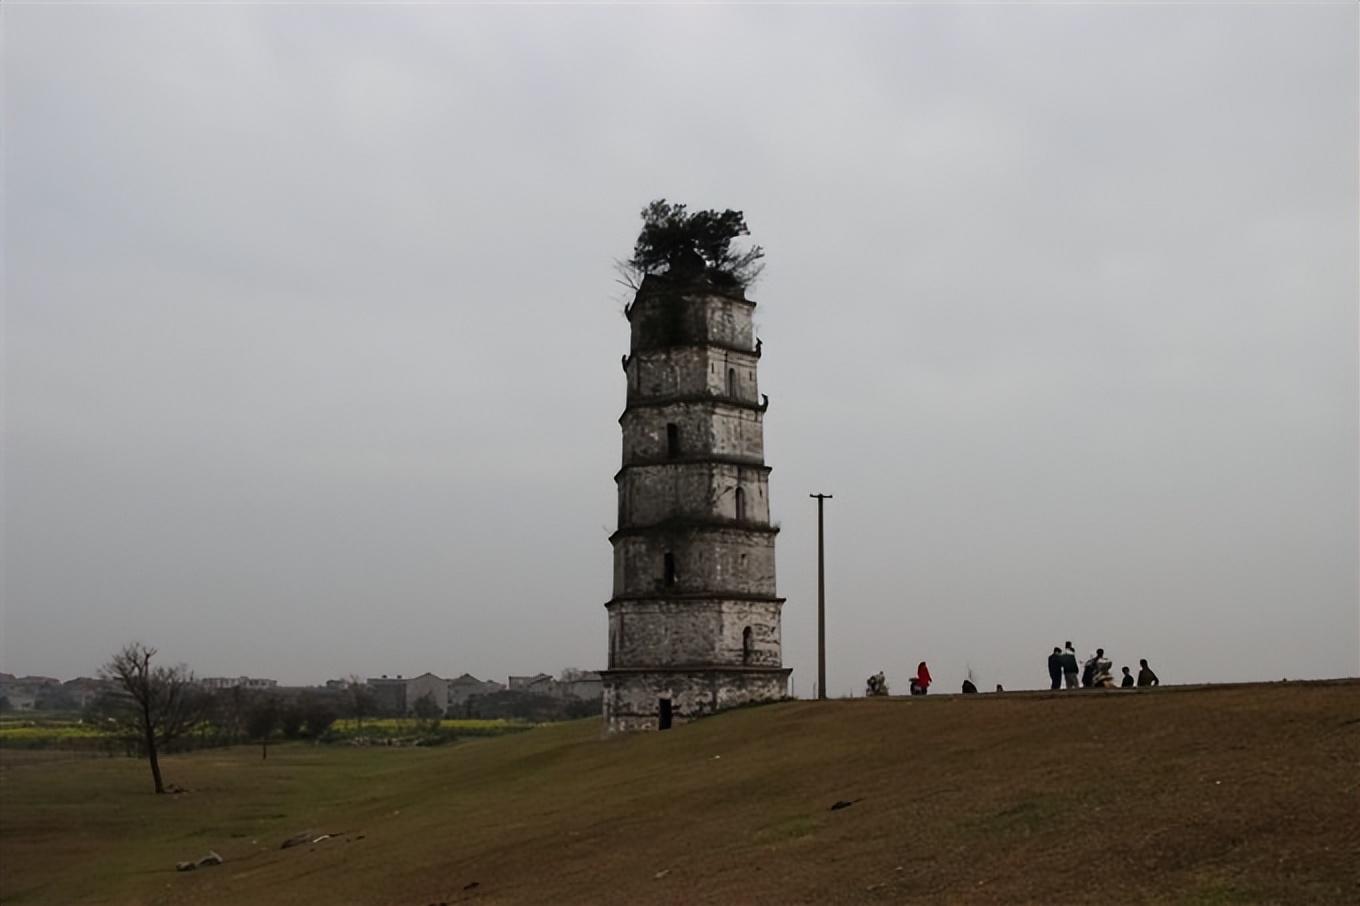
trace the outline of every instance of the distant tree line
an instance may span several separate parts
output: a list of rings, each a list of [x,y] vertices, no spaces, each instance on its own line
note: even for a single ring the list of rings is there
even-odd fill
[[[504,690],[497,692],[473,696],[457,710],[459,717],[486,719],[511,719],[542,723],[599,716],[601,712],[601,702],[597,699],[564,699],[515,690]]]
[[[341,715],[363,719],[373,713],[372,695],[356,677],[339,690],[310,690],[293,696],[242,687],[207,690],[195,683],[193,674],[184,664],[166,665],[153,662],[158,650],[135,641],[121,649],[100,671],[111,686],[88,705],[84,714],[87,721],[123,743],[128,754],[147,758],[157,794],[166,791],[159,764],[159,755],[198,748],[258,742],[265,757],[269,742],[277,736],[289,739],[322,739]]]
[[[166,665],[155,661],[158,651],[137,641],[122,648],[99,672],[108,685],[84,710],[85,721],[122,745],[127,755],[147,759],[156,793],[166,792],[159,756],[193,749],[254,743],[260,745],[262,758],[267,758],[269,744],[276,739],[322,741],[334,738],[333,726],[341,717],[354,721],[358,737],[365,738],[364,721],[384,716],[372,689],[359,677],[352,675],[334,687],[290,693],[240,686],[212,689],[202,687],[185,664]],[[510,719],[537,723],[597,716],[601,710],[599,700],[560,699],[532,693],[508,690],[474,697],[451,711],[448,716],[487,719]],[[412,718],[395,714],[404,723],[399,735],[437,743],[450,737],[439,726],[446,712],[429,692],[411,703]]]

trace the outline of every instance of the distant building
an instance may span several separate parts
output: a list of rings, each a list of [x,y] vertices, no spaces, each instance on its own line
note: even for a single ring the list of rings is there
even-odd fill
[[[431,673],[427,672],[415,678],[408,681],[406,687],[406,705],[407,713],[414,713],[416,702],[427,696],[432,700],[442,714],[448,710],[448,680]]]
[[[378,678],[368,678],[366,685],[371,695],[376,710],[380,715],[397,716],[406,714],[406,680],[400,675],[393,677],[385,675]]]
[[[449,681],[431,673],[427,672],[413,678],[405,678],[400,675],[393,677],[385,675],[379,678],[371,678],[366,682],[380,713],[391,716],[405,716],[414,713],[415,703],[425,695],[429,695],[441,712],[446,712],[449,704]]]
[[[603,694],[603,679],[598,671],[577,671],[564,671],[558,682],[561,697],[572,699],[601,701]]]
[[[201,678],[196,681],[204,689],[225,689],[234,688],[259,689],[271,689],[278,685],[277,680],[262,678],[241,677],[217,677]]]
[[[26,683],[11,675],[0,676],[0,697],[3,701],[4,707],[14,710],[29,710],[33,708],[40,688]]]
[[[534,675],[518,676],[512,675],[508,677],[508,687],[510,691],[514,691],[548,695],[553,678],[549,673],[539,673]]]
[[[365,681],[378,713],[389,716],[408,716],[414,713],[415,704],[422,696],[429,695],[443,713],[462,713],[473,698],[509,691],[562,700],[598,701],[602,699],[603,682],[599,672],[571,669],[556,678],[547,673],[508,677],[508,685],[492,680],[482,680],[468,673],[447,680],[429,672],[410,678],[401,675],[373,677]],[[328,687],[341,688],[345,682],[337,680],[326,683]]]
[[[564,670],[560,678],[553,678],[550,674],[541,673],[530,676],[511,676],[509,678],[509,690],[559,699],[597,700],[602,698],[603,690],[603,681],[599,672],[570,669]]]
[[[481,681],[467,672],[458,677],[447,681],[447,699],[449,707],[459,707],[465,705],[473,696],[492,694],[507,689],[504,684],[491,680]]]
[[[110,681],[87,677],[80,677],[62,683],[62,693],[77,707],[83,709],[96,699],[103,692],[114,687]]]
[[[8,708],[15,710],[30,710],[71,705],[61,697],[61,681],[52,677],[38,676],[15,677],[5,673],[0,679],[0,698],[4,698]]]

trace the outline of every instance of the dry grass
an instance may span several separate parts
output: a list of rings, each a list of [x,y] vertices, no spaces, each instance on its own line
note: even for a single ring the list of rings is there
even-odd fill
[[[1339,682],[1125,693],[1026,694],[786,704],[733,712],[664,734],[601,740],[594,720],[436,750],[275,747],[263,763],[253,747],[169,758],[166,778],[191,790],[179,796],[152,797],[145,765],[123,759],[49,759],[44,753],[0,754],[0,898],[6,903],[533,903],[1360,903],[1360,684]],[[227,858],[222,866],[177,875],[172,864],[212,849]],[[281,840],[303,829],[340,834],[319,844],[279,850]],[[852,807],[830,811],[836,800],[857,800]]]

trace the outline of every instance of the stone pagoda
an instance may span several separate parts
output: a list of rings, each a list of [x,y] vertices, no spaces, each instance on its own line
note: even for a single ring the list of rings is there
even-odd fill
[[[613,597],[607,602],[609,635],[608,669],[603,672],[605,722],[609,732],[665,728],[736,705],[785,697],[789,670],[782,667],[780,618],[783,601],[775,591],[775,527],[770,522],[768,474],[763,451],[763,418],[768,401],[757,389],[757,367],[762,352],[753,332],[754,304],[739,287],[703,269],[646,276],[626,312],[631,328],[630,353],[623,359],[628,399],[622,416],[622,467],[616,475],[619,526],[611,538],[614,557]]]

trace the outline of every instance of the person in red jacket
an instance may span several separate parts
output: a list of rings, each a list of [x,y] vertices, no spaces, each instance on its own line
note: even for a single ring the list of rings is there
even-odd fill
[[[917,675],[911,679],[910,688],[911,695],[925,695],[932,680],[926,663],[923,660],[918,666]]]

